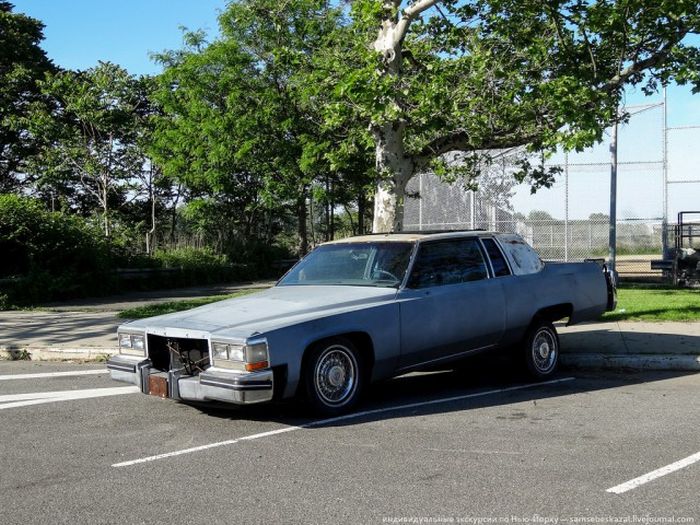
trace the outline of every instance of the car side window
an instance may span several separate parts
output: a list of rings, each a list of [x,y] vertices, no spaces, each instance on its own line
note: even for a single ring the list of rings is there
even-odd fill
[[[487,278],[487,271],[485,261],[476,238],[470,238],[432,242],[428,242],[421,244],[415,264],[408,284],[409,288],[422,288],[434,286],[442,286],[479,280]]]
[[[489,238],[483,238],[482,241],[490,258],[495,277],[506,276],[511,274],[510,270],[503,255],[493,239]]]

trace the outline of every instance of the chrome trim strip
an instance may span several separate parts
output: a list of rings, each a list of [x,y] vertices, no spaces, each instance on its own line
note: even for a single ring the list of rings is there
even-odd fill
[[[398,367],[397,371],[403,371],[420,367],[431,364],[458,358],[464,356],[482,351],[491,348],[497,347],[499,345],[493,344],[464,351],[434,359],[429,360],[399,368]]]
[[[478,236],[478,241],[482,256],[487,267],[488,278],[492,279],[496,277],[491,258],[484,244],[484,238]]]
[[[108,362],[106,366],[108,369],[128,372],[135,373],[136,371],[136,364],[130,365],[122,364],[118,363]]]
[[[417,256],[419,248],[420,243],[417,239],[416,241],[411,241],[413,244],[412,251],[407,265],[406,272],[402,281],[397,289],[397,294],[402,290],[407,289],[407,285],[411,275]]]
[[[224,382],[200,378],[200,384],[207,386],[214,386],[228,389],[241,391],[250,390],[263,390],[272,389],[272,381],[259,381],[241,384]]]
[[[510,274],[507,276],[502,277],[509,277],[514,275],[513,269],[511,265],[510,261],[506,255],[504,250],[498,237],[494,235],[488,238],[492,239],[499,250],[506,263],[506,265],[509,270]]]

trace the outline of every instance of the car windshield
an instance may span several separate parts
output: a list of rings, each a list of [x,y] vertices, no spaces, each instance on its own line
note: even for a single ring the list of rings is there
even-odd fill
[[[403,242],[360,242],[322,245],[311,252],[281,279],[278,285],[343,285],[389,287],[398,287],[403,280],[407,269],[413,243]]]

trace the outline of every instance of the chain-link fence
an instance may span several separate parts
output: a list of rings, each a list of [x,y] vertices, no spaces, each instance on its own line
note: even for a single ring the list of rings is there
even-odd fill
[[[547,259],[571,261],[609,256],[611,158],[609,133],[604,142],[579,153],[558,153],[546,162],[546,167],[557,167],[560,171],[551,187],[531,194],[529,185],[516,183],[513,177],[515,160],[524,154],[517,150],[491,152],[492,161],[481,170],[479,191],[469,191],[460,183],[446,183],[431,173],[419,175],[409,184],[404,216],[404,230],[482,229],[520,233]],[[651,261],[662,258],[669,241],[665,231],[682,209],[700,209],[700,178],[694,166],[700,165],[700,126],[667,127],[665,102],[625,108],[630,115],[629,123],[620,125],[618,137],[616,249],[617,269],[623,278],[661,279],[661,270],[651,270]],[[456,155],[450,162],[461,162]]]

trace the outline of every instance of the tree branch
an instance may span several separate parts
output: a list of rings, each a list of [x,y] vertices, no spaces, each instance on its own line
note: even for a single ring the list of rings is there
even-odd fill
[[[394,44],[402,42],[405,37],[411,22],[415,18],[423,12],[439,3],[442,0],[418,0],[407,7],[403,11],[402,16],[396,27],[395,38]]]
[[[680,42],[687,35],[688,29],[679,32],[676,39],[668,42],[662,46],[654,53],[645,59],[634,62],[622,70],[603,85],[602,90],[608,92],[620,87],[632,76],[651,68],[661,63],[668,57],[674,46]]]
[[[413,161],[417,171],[419,171],[427,167],[431,160],[445,153],[453,151],[470,151],[508,148],[527,145],[540,136],[538,130],[521,135],[515,127],[493,135],[491,138],[480,144],[476,145],[472,143],[471,138],[464,130],[457,130],[437,138],[432,141],[422,148],[420,152],[413,157]]]

